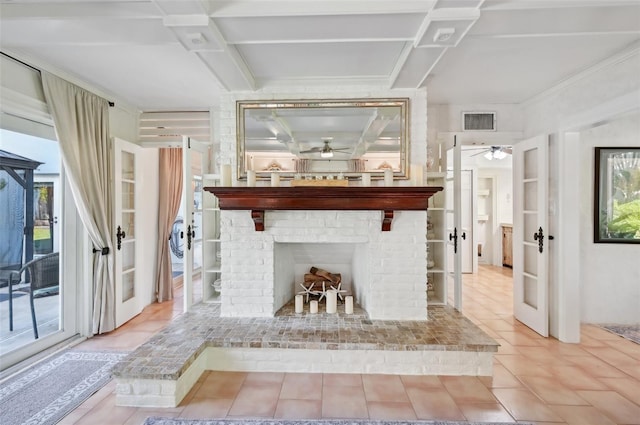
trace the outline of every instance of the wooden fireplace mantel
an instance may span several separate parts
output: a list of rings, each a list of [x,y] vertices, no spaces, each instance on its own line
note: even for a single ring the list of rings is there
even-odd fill
[[[389,231],[395,210],[426,211],[428,207],[428,199],[437,192],[443,190],[440,186],[408,187],[326,187],[205,187],[203,189],[218,197],[220,210],[250,210],[256,231],[264,231],[264,214],[266,210],[379,210],[383,212],[382,225],[382,231]]]

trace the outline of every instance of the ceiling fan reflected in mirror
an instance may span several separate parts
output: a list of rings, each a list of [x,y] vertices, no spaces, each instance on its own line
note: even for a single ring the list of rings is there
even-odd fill
[[[512,154],[512,148],[505,146],[491,146],[487,148],[483,148],[467,149],[468,150],[482,149],[482,151],[471,155],[471,157],[479,155],[482,155],[488,160],[498,159],[496,160],[504,159],[508,155]]]
[[[321,147],[314,147],[304,151],[300,151],[300,154],[316,153],[320,153],[320,158],[332,158],[334,153],[348,153],[343,151],[349,151],[351,148],[332,148],[330,145],[331,139],[326,139],[322,141],[325,144]]]

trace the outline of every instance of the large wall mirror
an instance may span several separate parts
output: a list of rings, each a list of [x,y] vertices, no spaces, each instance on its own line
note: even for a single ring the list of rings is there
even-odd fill
[[[381,177],[386,169],[393,169],[395,179],[408,178],[409,100],[405,98],[395,99],[372,99],[265,101],[237,101],[237,133],[238,177],[245,180],[247,170],[254,170],[258,178],[265,178],[273,172],[279,173],[285,178],[315,174],[342,174],[347,177],[358,177],[364,172],[371,173],[373,178]]]

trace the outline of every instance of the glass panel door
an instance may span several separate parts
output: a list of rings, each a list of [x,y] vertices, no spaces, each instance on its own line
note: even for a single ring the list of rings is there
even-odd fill
[[[462,283],[461,270],[462,266],[461,257],[462,252],[461,247],[462,236],[461,213],[461,146],[454,135],[453,144],[447,147],[446,158],[447,167],[445,208],[446,218],[447,262],[447,285],[453,289],[453,303],[455,308],[460,311],[462,306]]]
[[[184,174],[183,209],[184,213],[183,226],[181,233],[183,249],[184,267],[184,312],[188,311],[193,304],[203,301],[203,278],[202,273],[203,249],[203,176],[207,171],[208,149],[205,145],[187,137],[183,138],[183,170]]]
[[[138,177],[140,172],[137,162],[137,158],[139,147],[123,140],[115,139],[115,219],[114,240],[116,269],[115,275],[116,289],[116,326],[118,327],[129,320],[141,311],[136,263],[137,213],[136,213],[138,194]]]
[[[514,202],[513,249],[514,307],[514,314],[517,319],[543,336],[548,336],[549,325],[548,276],[548,136],[540,136],[517,143],[513,148]]]

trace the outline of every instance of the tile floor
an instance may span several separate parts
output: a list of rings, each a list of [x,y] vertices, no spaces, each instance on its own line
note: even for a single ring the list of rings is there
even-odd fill
[[[206,372],[178,408],[165,409],[116,407],[113,381],[59,423],[66,425],[104,424],[113,425],[140,425],[147,416],[195,418],[242,417],[311,418],[438,419],[485,421],[529,421],[538,424],[597,425],[620,424],[640,424],[640,346],[594,326],[583,325],[581,344],[563,344],[552,338],[541,338],[512,317],[511,270],[483,265],[478,275],[464,275],[463,311],[470,319],[502,345],[495,357],[494,377],[476,377],[363,375]],[[126,325],[110,334],[93,338],[77,346],[82,349],[133,349],[145,341],[181,312],[181,298],[173,302],[150,306]]]

